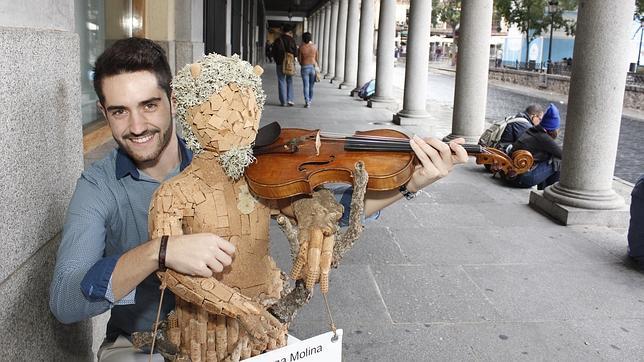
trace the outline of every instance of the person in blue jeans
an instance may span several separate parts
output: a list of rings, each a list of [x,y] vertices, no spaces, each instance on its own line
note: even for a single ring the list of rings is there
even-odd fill
[[[562,155],[562,147],[554,141],[558,135],[560,123],[560,117],[558,109],[554,104],[550,104],[543,117],[540,123],[526,130],[512,146],[512,151],[523,150],[527,150],[532,154],[534,161],[533,169],[508,181],[515,186],[527,188],[537,185],[539,190],[542,190],[558,181],[560,176],[559,166]]]
[[[278,93],[281,106],[293,106],[293,83],[291,75],[285,75],[283,72],[283,63],[286,53],[297,54],[297,47],[294,39],[293,38],[292,27],[288,24],[284,24],[282,27],[282,35],[273,44],[273,57],[275,61],[278,80]]]
[[[310,107],[313,97],[313,90],[316,79],[316,72],[318,53],[316,46],[311,42],[312,34],[306,31],[302,36],[302,40],[303,42],[298,51],[298,60],[301,65],[301,74],[303,82],[303,88],[305,104],[305,107]]]
[[[644,268],[644,174],[638,180],[631,194],[632,198],[630,208],[630,223],[628,231],[628,255],[636,262],[638,266]]]

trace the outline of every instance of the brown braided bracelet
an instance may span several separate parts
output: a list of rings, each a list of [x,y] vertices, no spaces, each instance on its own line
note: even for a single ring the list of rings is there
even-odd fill
[[[169,237],[168,235],[163,235],[161,238],[159,252],[158,260],[159,270],[161,271],[165,271],[166,269],[165,263],[167,246],[168,241]]]

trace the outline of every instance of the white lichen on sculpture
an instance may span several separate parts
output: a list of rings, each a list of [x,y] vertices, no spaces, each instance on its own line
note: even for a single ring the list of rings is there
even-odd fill
[[[199,143],[186,119],[187,110],[196,105],[203,104],[213,94],[217,93],[225,86],[231,83],[237,83],[240,87],[251,88],[255,95],[255,100],[261,113],[266,97],[262,88],[261,76],[252,71],[253,66],[236,55],[226,57],[215,53],[211,53],[203,58],[200,62],[201,67],[199,76],[195,77],[191,74],[191,66],[187,65],[176,74],[172,84],[177,107],[176,118],[181,128],[184,139],[191,150],[196,154],[200,153],[203,145]]]
[[[220,155],[220,163],[229,177],[233,180],[238,180],[243,175],[245,170],[251,163],[255,161],[251,146],[239,147],[233,146],[230,150]]]

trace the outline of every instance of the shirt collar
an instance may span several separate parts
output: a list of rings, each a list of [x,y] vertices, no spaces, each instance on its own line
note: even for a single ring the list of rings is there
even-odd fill
[[[115,168],[116,178],[120,179],[130,174],[135,179],[140,179],[140,174],[134,162],[126,152],[119,147],[117,153],[115,163],[116,163]],[[181,156],[180,171],[182,171],[191,163],[193,155],[192,151],[188,149],[184,140],[177,136],[180,154]]]

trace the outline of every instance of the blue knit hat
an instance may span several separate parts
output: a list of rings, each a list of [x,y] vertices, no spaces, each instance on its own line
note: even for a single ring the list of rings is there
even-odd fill
[[[559,111],[555,105],[551,103],[544,114],[540,123],[543,128],[549,131],[555,130],[559,128],[560,124],[560,118]]]

